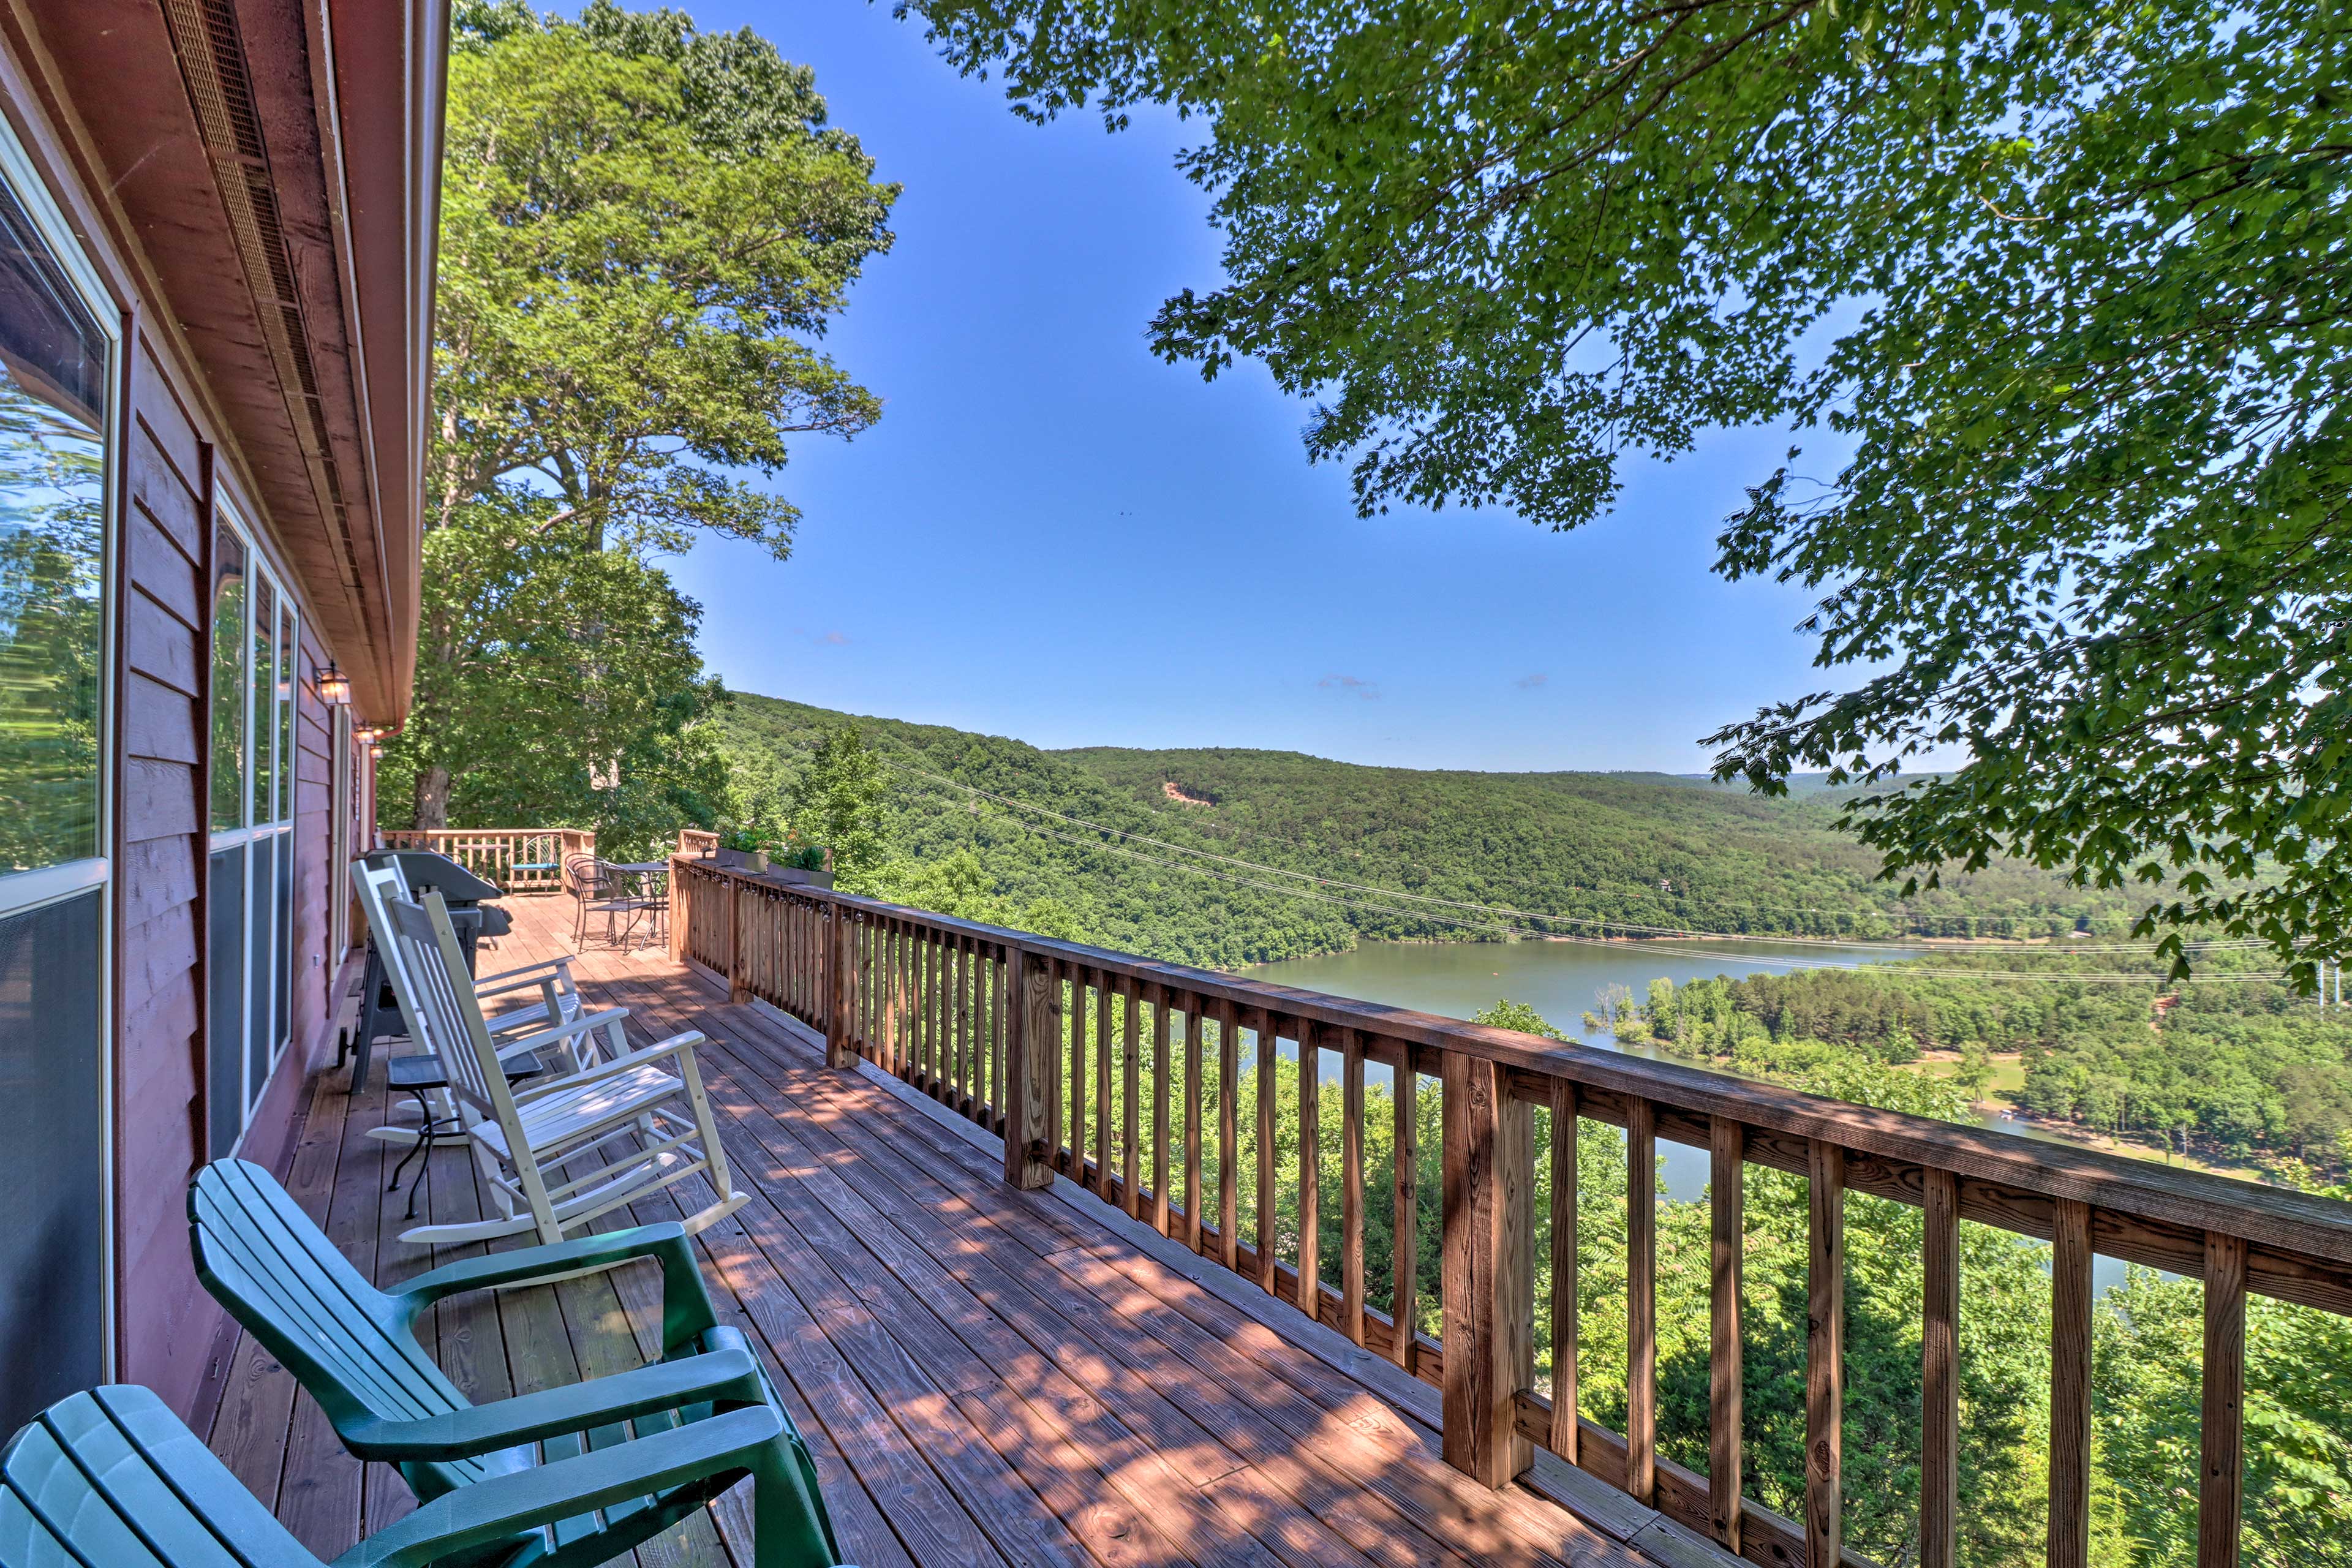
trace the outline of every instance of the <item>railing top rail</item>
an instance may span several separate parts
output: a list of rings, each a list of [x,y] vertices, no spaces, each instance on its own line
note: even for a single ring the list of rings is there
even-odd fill
[[[497,827],[477,828],[457,827],[394,829],[383,829],[383,836],[388,838],[405,837],[462,837],[483,838],[534,837],[565,833],[586,833],[589,829],[560,826],[534,827]]]
[[[1584,1046],[1556,1044],[1512,1030],[1130,955],[805,885],[793,885],[790,893],[987,941],[1235,1004],[1240,1008],[1483,1058],[1525,1072],[1742,1124],[2049,1197],[2082,1201],[2106,1211],[2196,1232],[2213,1230],[2340,1266],[2352,1266],[2352,1203],[2190,1170],[1836,1100],[1778,1086]],[[761,879],[680,857],[698,870],[774,889]]]

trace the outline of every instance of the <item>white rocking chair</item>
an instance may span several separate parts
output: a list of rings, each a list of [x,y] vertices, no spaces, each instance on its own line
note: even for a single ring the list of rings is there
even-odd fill
[[[576,1017],[583,1002],[570,970],[576,957],[567,954],[479,978],[473,984],[478,999],[533,990],[541,999],[486,1018],[489,1032],[501,1038],[500,1056],[511,1073],[537,1054],[510,1041],[517,1031],[539,1029]],[[353,882],[387,981],[391,984],[406,1035],[423,1052],[425,1041],[412,1009],[412,988],[404,984],[401,950],[385,911],[388,900],[414,899],[398,861],[372,865],[364,859],[352,862]],[[397,1145],[429,1147],[431,1128],[459,1114],[440,1071],[404,1072],[403,1068],[438,1066],[428,1050],[419,1058],[395,1058],[386,1063],[387,1087],[416,1093],[425,1118],[422,1127],[394,1124],[370,1129],[368,1137]],[[582,1068],[593,1061],[593,1039],[572,1041],[572,1067]],[[421,1077],[425,1081],[422,1094],[409,1080]]]
[[[401,1240],[424,1246],[479,1241],[535,1230],[541,1242],[554,1244],[604,1214],[705,1172],[718,1199],[683,1222],[693,1234],[740,1208],[749,1195],[736,1190],[693,1053],[705,1036],[692,1030],[632,1051],[622,1028],[625,1007],[587,1011],[520,1038],[495,1039],[484,1019],[442,896],[429,891],[422,903],[394,899],[383,902],[403,960],[394,973],[413,990],[404,1006],[446,1072],[471,1146],[500,1215],[479,1221],[421,1226],[401,1232]],[[594,1031],[603,1031],[610,1054],[572,1071],[510,1084],[500,1054],[564,1045],[575,1062],[589,1058],[581,1047]]]

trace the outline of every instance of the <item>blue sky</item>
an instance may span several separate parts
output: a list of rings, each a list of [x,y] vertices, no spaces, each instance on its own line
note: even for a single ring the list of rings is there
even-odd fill
[[[774,484],[805,513],[793,559],[782,564],[739,544],[708,543],[671,567],[705,609],[704,655],[732,687],[838,708],[1010,735],[1041,745],[1252,745],[1413,767],[1702,770],[1709,756],[1697,739],[1767,700],[1820,688],[1809,642],[1792,633],[1807,596],[1770,584],[1726,584],[1708,572],[1717,524],[1785,444],[1769,431],[1721,435],[1676,464],[1636,466],[1616,513],[1590,528],[1560,535],[1493,510],[1354,516],[1344,467],[1307,465],[1299,437],[1306,412],[1251,363],[1211,384],[1147,352],[1145,324],[1163,296],[1221,276],[1204,198],[1171,167],[1188,130],[1169,116],[1111,136],[1085,116],[1042,129],[1014,118],[993,85],[956,76],[911,27],[857,0],[688,0],[705,29],[751,25],[814,69],[834,114],[906,189],[895,214],[896,248],[869,268],[826,346],[885,401],[881,423],[852,444],[808,439]]]

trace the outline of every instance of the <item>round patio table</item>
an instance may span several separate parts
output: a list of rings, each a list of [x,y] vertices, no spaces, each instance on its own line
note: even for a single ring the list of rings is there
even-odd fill
[[[667,906],[666,880],[669,867],[667,860],[628,863],[607,863],[605,869],[632,878],[635,889],[630,896],[629,920],[622,936],[622,944],[625,945],[635,928],[640,913],[663,910]],[[649,885],[656,878],[664,883],[657,891]]]

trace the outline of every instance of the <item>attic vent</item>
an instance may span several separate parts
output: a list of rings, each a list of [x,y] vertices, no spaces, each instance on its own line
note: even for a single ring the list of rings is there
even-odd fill
[[[340,536],[338,572],[354,609],[362,603],[350,565],[359,555],[351,532],[345,492],[329,437],[289,249],[286,241],[232,0],[163,0],[163,8],[259,322],[316,494]]]

